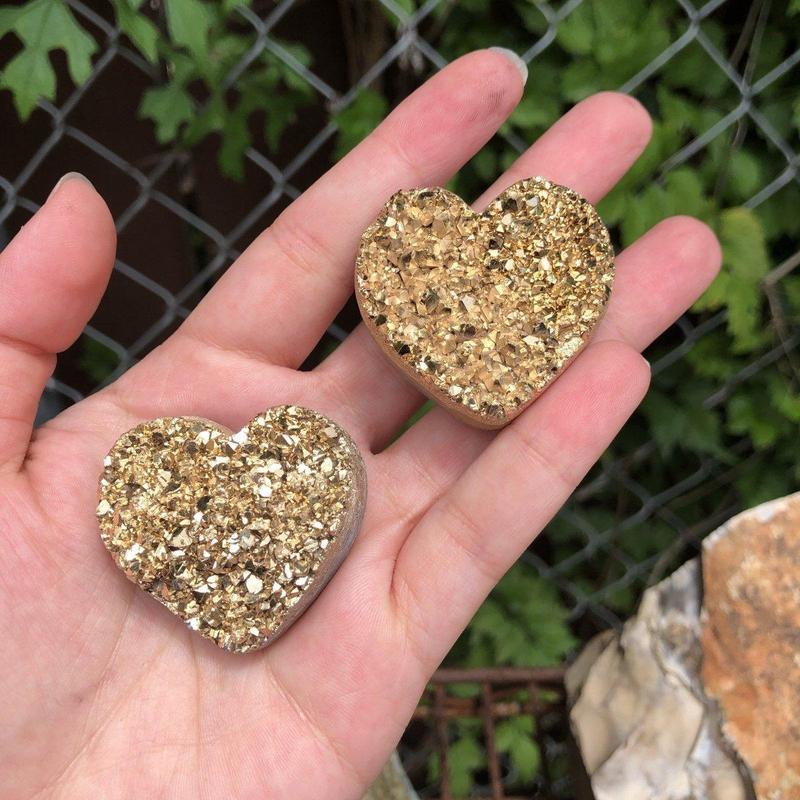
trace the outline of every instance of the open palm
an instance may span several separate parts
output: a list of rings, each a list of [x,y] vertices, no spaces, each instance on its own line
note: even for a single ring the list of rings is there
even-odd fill
[[[648,367],[638,352],[675,319],[710,281],[720,263],[716,239],[702,224],[688,218],[667,219],[618,257],[616,284],[607,313],[587,350],[535,404],[498,435],[471,429],[436,409],[396,440],[397,430],[423,400],[385,360],[362,326],[319,368],[305,373],[296,370],[351,292],[353,261],[360,234],[397,188],[443,183],[489,139],[518,102],[524,84],[514,63],[497,51],[478,51],[449,65],[403,103],[374,133],[308,191],[250,246],[179,330],[120,380],[34,431],[31,424],[55,356],[76,338],[102,295],[114,257],[114,229],[108,210],[89,184],[77,178],[64,181],[0,256],[0,579],[2,591],[0,689],[5,702],[0,728],[0,795],[4,798],[292,798],[359,798],[399,738],[425,683],[489,590],[565,500],[641,399],[648,385]],[[225,653],[195,634],[120,574],[99,538],[94,511],[102,457],[120,434],[141,421],[163,415],[204,416],[235,429],[268,406],[299,403],[327,414],[353,434],[368,463],[370,498],[362,531],[343,566],[307,614],[273,647],[244,657]],[[647,142],[650,126],[646,111],[629,97],[607,92],[580,103],[527,151],[475,204],[479,207],[517,179],[541,174],[597,202],[625,172]]]

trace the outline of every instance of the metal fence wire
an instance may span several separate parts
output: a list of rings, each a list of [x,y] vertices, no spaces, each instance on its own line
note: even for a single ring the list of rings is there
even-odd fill
[[[411,13],[397,0],[363,0],[379,4],[396,19],[395,34],[383,52],[344,91],[335,89],[311,67],[304,67],[274,32],[303,2],[291,0],[238,8],[237,24],[252,27],[254,42],[226,77],[224,86],[232,86],[259,54],[267,50],[313,89],[320,109],[318,129],[284,162],[251,146],[246,153],[248,175],[258,174],[269,188],[227,228],[209,222],[187,192],[172,191],[164,177],[174,170],[180,177],[194,154],[172,148],[142,158],[122,157],[116,147],[87,132],[78,111],[90,104],[116,101],[96,94],[106,72],[122,69],[144,84],[160,84],[164,77],[134,50],[108,18],[80,0],[67,0],[76,17],[91,30],[102,47],[88,82],[66,93],[62,103],[38,102],[48,121],[22,167],[13,174],[0,174],[0,229],[6,242],[16,226],[38,208],[36,178],[66,145],[72,153],[83,151],[128,188],[116,220],[121,254],[112,281],[138,296],[148,324],[124,341],[91,323],[85,330],[85,340],[113,353],[118,361],[103,383],[114,379],[144,355],[189,314],[206,288],[228,268],[244,245],[323,168],[338,128],[334,117],[355,102],[360,91],[399,63],[418,63],[420,73],[445,66],[446,60],[426,36],[426,26],[439,5],[456,5],[460,0],[425,0]],[[582,538],[582,544],[567,553],[534,548],[524,555],[525,562],[558,587],[575,625],[592,618],[592,630],[621,622],[609,599],[622,589],[640,593],[645,585],[664,575],[677,554],[683,553],[737,509],[735,499],[718,507],[716,515],[699,523],[681,518],[684,504],[733,480],[738,467],[756,454],[745,436],[732,447],[737,463],[711,455],[699,459],[693,472],[655,491],[636,478],[658,447],[654,440],[639,444],[621,458],[606,461],[593,471],[560,515],[560,523],[572,527]],[[738,0],[712,0],[699,6],[687,0],[674,0],[687,20],[682,33],[645,67],[628,77],[619,88],[634,95],[653,80],[667,63],[689,46],[703,48],[711,68],[723,74],[740,99],[718,121],[667,157],[660,169],[661,175],[691,161],[721,136],[730,136],[741,124],[756,132],[783,158],[783,166],[743,204],[753,210],[798,179],[799,156],[758,106],[764,89],[788,77],[800,62],[799,49],[758,79],[726,58],[703,29],[705,22]],[[166,286],[150,263],[159,257],[125,246],[145,215],[155,213],[177,220],[191,242],[201,242],[192,272]],[[793,357],[800,340],[800,329],[783,329],[778,345],[761,351],[736,374],[719,383],[704,401],[706,408],[718,407],[743,383],[757,381],[763,369]],[[685,357],[697,344],[726,324],[724,312],[702,318],[683,317],[664,340],[671,343],[652,365],[654,376]],[[545,32],[520,55],[530,64],[555,43],[558,26],[581,5],[582,0],[538,1],[530,5],[543,16]],[[673,533],[660,552],[638,560],[617,544],[626,531],[651,521],[664,525]],[[78,400],[95,386],[79,386],[59,370],[49,383],[42,407],[43,417]],[[581,509],[612,486],[627,497],[624,513],[607,526],[597,524]],[[576,568],[591,561],[612,564],[606,580],[590,586],[574,579]],[[800,248],[768,276],[766,289],[777,286],[800,262]],[[520,153],[529,143],[510,132],[500,134]],[[345,325],[333,324],[328,333],[336,341],[348,335]],[[445,715],[457,714],[462,706],[435,706]],[[500,780],[496,763],[488,769],[492,783]],[[484,683],[482,692],[492,691],[492,685]]]

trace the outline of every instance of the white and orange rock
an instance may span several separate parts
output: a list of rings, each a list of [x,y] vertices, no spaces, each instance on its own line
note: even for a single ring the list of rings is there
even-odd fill
[[[567,674],[571,723],[597,800],[743,800],[754,796],[761,800],[800,800],[800,497],[799,493],[746,511],[729,521],[706,540],[701,561],[697,558],[645,593],[637,616],[626,624],[621,634],[606,632],[592,640]]]

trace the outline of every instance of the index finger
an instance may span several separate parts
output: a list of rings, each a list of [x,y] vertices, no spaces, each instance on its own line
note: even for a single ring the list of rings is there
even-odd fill
[[[297,366],[311,350],[352,291],[353,262],[360,235],[390,195],[398,189],[443,183],[487,142],[518,103],[524,83],[521,67],[501,51],[484,49],[462,57],[439,72],[398,106],[375,131],[295,201],[242,255],[208,295],[179,331],[219,347],[254,355],[287,366]]]

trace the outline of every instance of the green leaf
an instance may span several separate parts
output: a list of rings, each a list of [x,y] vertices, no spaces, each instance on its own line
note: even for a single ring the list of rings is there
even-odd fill
[[[165,5],[167,25],[171,38],[176,45],[183,46],[197,59],[202,60],[208,55],[209,43],[209,30],[213,20],[208,7],[200,0],[165,0]]]
[[[416,0],[394,0],[394,5],[403,13],[402,17],[398,16],[393,10],[379,3],[379,7],[390,23],[394,24],[404,22],[416,9]]]
[[[140,118],[151,119],[155,124],[155,131],[156,137],[160,143],[170,143],[176,141],[180,127],[194,118],[194,105],[188,93],[181,87],[172,82],[163,86],[149,89],[145,92],[140,105],[138,114]]]
[[[487,146],[482,149],[472,160],[471,164],[478,176],[488,184],[494,180],[498,173],[497,154],[491,147]]]
[[[99,384],[106,380],[120,364],[120,357],[115,351],[93,338],[84,334],[81,338],[82,351],[78,361],[80,367],[94,382]]]
[[[668,197],[663,187],[656,184],[651,184],[629,205],[626,216],[622,221],[621,225],[623,246],[628,246],[640,237],[654,225],[669,215]]]
[[[485,766],[485,755],[476,738],[469,736],[465,736],[455,741],[448,749],[448,767],[451,790],[457,796],[466,796],[470,794],[474,782],[473,773]]]
[[[737,207],[724,210],[720,215],[719,236],[723,252],[723,263],[721,273],[696,304],[697,309],[715,309],[726,307],[728,329],[733,336],[735,349],[740,352],[753,349],[765,341],[765,335],[761,323],[762,296],[759,283],[769,270],[770,262],[762,226],[753,210]]]
[[[244,176],[244,159],[246,151],[251,143],[251,138],[248,123],[248,114],[246,106],[241,105],[237,110],[226,115],[222,135],[222,144],[219,152],[218,161],[223,174],[236,180],[242,180]]]
[[[728,428],[733,434],[748,435],[757,450],[773,446],[781,431],[779,425],[765,413],[762,396],[755,398],[745,394],[739,394],[729,399],[727,406],[727,416]]]
[[[712,454],[722,459],[726,456],[721,443],[722,426],[720,418],[714,411],[704,408],[699,402],[685,407],[685,429],[683,435],[682,445],[686,448],[695,452]]]
[[[577,102],[602,89],[611,88],[607,81],[603,76],[594,62],[587,58],[573,60],[562,72],[561,87],[565,98],[573,102]]]
[[[139,9],[141,3],[137,0],[114,0],[114,6],[116,11],[117,21],[121,31],[126,35],[148,61],[155,63],[158,58],[158,51],[157,46],[160,34],[158,29]]]
[[[647,395],[641,406],[642,411],[649,423],[649,428],[655,442],[662,456],[668,457],[681,440],[684,428],[684,422],[680,407],[664,394],[653,389]]]
[[[0,88],[12,90],[16,107],[21,121],[27,120],[34,109],[39,99],[54,100],[56,91],[56,79],[47,54],[36,50],[26,49],[15,56],[7,65],[0,76]]]
[[[526,93],[510,116],[509,121],[512,125],[528,130],[544,128],[555,122],[561,110],[559,102],[555,97],[546,95],[538,91]]]
[[[800,423],[800,395],[797,394],[784,378],[775,375],[767,381],[771,403],[776,410],[791,423],[795,424]]]
[[[710,332],[697,341],[685,357],[687,362],[698,376],[714,379],[719,382],[729,378],[741,369],[743,365],[730,351],[730,343],[728,335],[725,331],[720,330]]]
[[[341,111],[335,116],[334,120],[339,129],[339,134],[336,147],[336,157],[340,158],[355,146],[375,128],[385,115],[388,109],[388,103],[382,95],[372,89],[364,89],[355,98],[351,105]]]
[[[714,62],[699,43],[693,42],[668,61],[663,70],[663,79],[666,85],[688,89],[697,96],[707,98],[716,98],[721,96],[729,86],[727,76]],[[703,26],[703,31],[718,47],[725,38],[725,31],[712,20],[706,20]]]
[[[748,199],[761,187],[763,180],[761,162],[754,154],[746,150],[736,150],[731,154],[728,169],[728,190],[725,195],[734,203],[740,203]]]
[[[0,87],[12,91],[19,116],[24,121],[30,116],[39,98],[55,100],[56,84],[55,74],[48,56],[52,50],[61,49],[66,53],[68,70],[74,83],[79,86],[89,78],[92,69],[91,58],[97,49],[97,44],[78,24],[63,0],[34,0],[20,6],[0,8],[0,37],[12,31],[22,42],[24,49],[11,60],[0,77]]]
[[[277,95],[272,97],[266,108],[265,136],[269,148],[274,152],[278,149],[283,132],[296,118],[298,104],[297,99],[289,95]]]
[[[553,586],[542,579],[528,567],[517,564],[504,577],[474,617],[469,630],[470,644],[473,655],[481,653],[487,663],[526,666],[545,666],[559,663],[575,647],[575,640],[566,622],[566,613]],[[481,664],[481,660],[473,660],[470,665],[477,666]]]
[[[665,178],[665,187],[667,196],[666,211],[668,215],[683,214],[706,219],[709,215],[709,204],[697,171],[687,167],[680,167],[667,174]]]
[[[538,772],[541,761],[541,754],[537,743],[534,738],[535,727],[533,718],[528,715],[524,715],[499,722],[496,727],[496,745],[498,752],[508,753],[511,764],[518,774],[521,781],[530,782]]]
[[[557,27],[556,40],[569,54],[582,56],[592,54],[595,32],[595,26],[590,2],[584,2],[573,11]]]
[[[796,490],[796,485],[792,478],[791,470],[763,469],[763,463],[760,468],[744,474],[735,483],[737,489],[741,495],[743,505],[747,507],[753,507],[767,501],[790,493]]]

